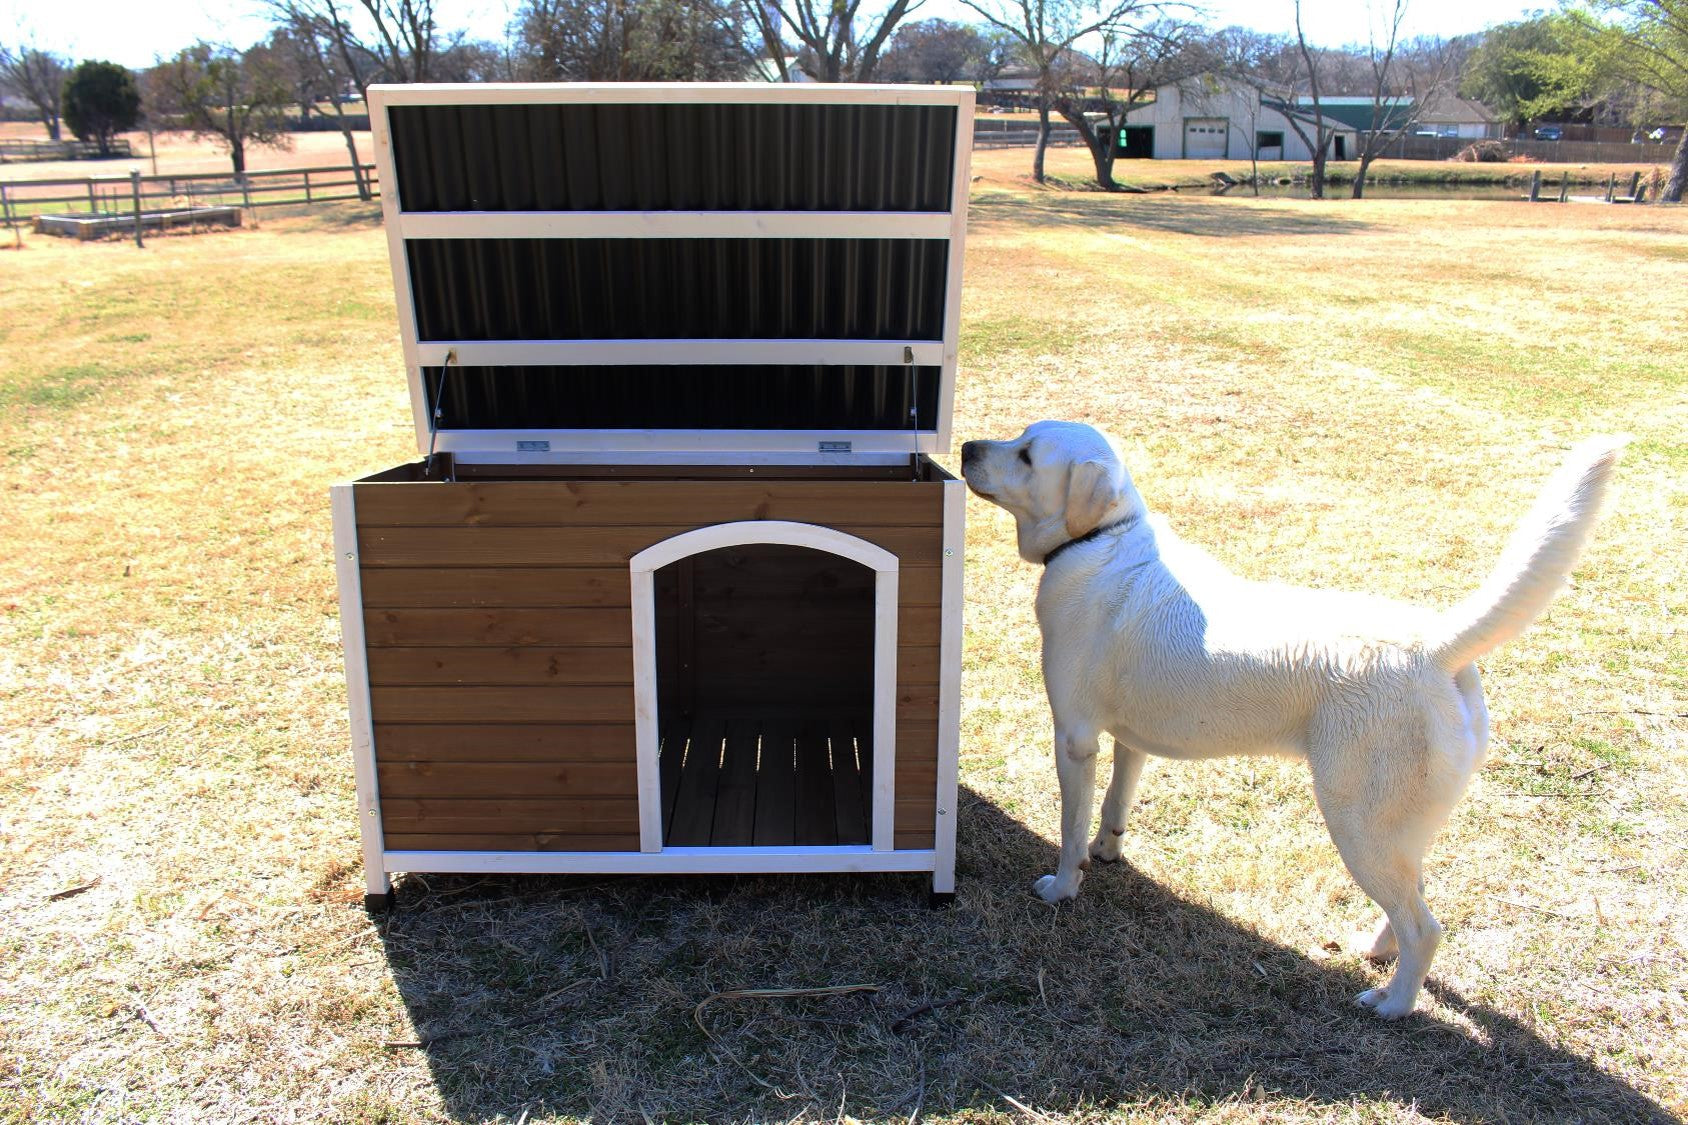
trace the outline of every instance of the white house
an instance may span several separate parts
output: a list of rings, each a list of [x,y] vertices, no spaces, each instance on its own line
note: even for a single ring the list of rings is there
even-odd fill
[[[1205,76],[1188,82],[1158,86],[1154,102],[1133,109],[1127,116],[1120,143],[1120,155],[1127,158],[1249,160],[1252,153],[1267,161],[1310,161],[1311,151],[1292,126],[1290,115],[1301,119],[1303,131],[1315,137],[1311,110],[1262,98],[1258,89]],[[1325,128],[1334,130],[1326,154],[1337,160],[1351,158],[1356,152],[1354,127],[1326,117]]]

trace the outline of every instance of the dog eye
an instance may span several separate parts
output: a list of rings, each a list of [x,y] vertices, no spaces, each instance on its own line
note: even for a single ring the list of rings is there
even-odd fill
[[[1020,461],[1028,465],[1032,464],[1028,449],[1023,447],[1019,452],[1018,456]]]

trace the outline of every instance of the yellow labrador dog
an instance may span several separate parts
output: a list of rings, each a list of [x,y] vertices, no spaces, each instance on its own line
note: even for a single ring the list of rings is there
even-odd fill
[[[1481,588],[1444,613],[1363,595],[1311,590],[1243,580],[1149,514],[1110,439],[1085,424],[1039,421],[1013,440],[964,443],[961,469],[970,489],[1014,515],[1021,557],[1046,566],[1036,598],[1062,803],[1059,870],[1036,881],[1035,891],[1050,903],[1076,896],[1090,860],[1115,861],[1146,754],[1191,760],[1238,754],[1285,754],[1305,759],[1331,836],[1354,879],[1385,914],[1368,953],[1399,960],[1388,986],[1363,992],[1357,1002],[1389,1020],[1411,1012],[1442,934],[1422,895],[1421,867],[1426,849],[1485,755],[1490,730],[1475,659],[1519,634],[1542,612],[1572,569],[1597,518],[1622,442],[1598,438],[1577,448],[1547,485]],[[1100,828],[1086,850],[1099,740],[1104,731],[1115,739],[1113,775],[1102,805]]]

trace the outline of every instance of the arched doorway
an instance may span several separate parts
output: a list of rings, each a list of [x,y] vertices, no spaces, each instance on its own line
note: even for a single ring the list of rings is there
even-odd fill
[[[897,558],[877,546],[834,529],[782,521],[747,521],[699,528],[654,545],[632,559],[635,687],[642,850],[709,847],[782,850],[891,848],[893,800]]]

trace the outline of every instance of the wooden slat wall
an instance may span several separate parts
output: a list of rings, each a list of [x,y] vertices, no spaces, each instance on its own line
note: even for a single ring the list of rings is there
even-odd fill
[[[913,480],[752,480],[361,482],[355,487],[361,576],[386,847],[392,849],[637,850],[639,842],[634,750],[628,560],[643,548],[700,525],[751,519],[795,520],[835,527],[897,553],[902,565],[899,588],[897,848],[933,846],[942,563],[942,486]]]

